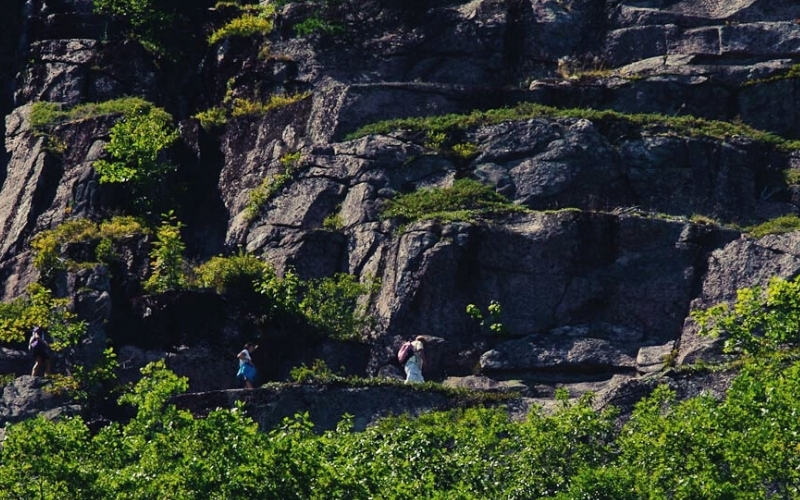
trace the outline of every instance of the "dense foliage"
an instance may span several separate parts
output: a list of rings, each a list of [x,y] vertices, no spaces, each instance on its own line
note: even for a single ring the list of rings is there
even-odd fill
[[[724,302],[705,309],[692,311],[692,318],[699,324],[701,334],[725,338],[725,350],[730,353],[743,353],[749,355],[765,355],[783,348],[797,348],[800,343],[800,277],[790,280],[774,277],[769,282],[766,288],[759,286],[744,288],[737,291],[737,299],[733,307]]]
[[[141,105],[130,110],[110,129],[110,140],[105,149],[110,158],[97,160],[93,165],[98,174],[101,183],[116,183],[127,187],[140,209],[150,208],[157,189],[164,181],[164,175],[176,168],[162,158],[162,152],[178,138],[178,132],[172,124],[172,116],[159,107]]]
[[[124,424],[111,424],[93,433],[79,417],[52,422],[40,417],[10,426],[0,454],[0,499],[23,498],[205,499],[226,498],[305,499],[433,498],[438,499],[524,499],[547,498],[576,499],[735,499],[796,498],[800,491],[800,423],[796,395],[800,389],[800,363],[775,360],[747,363],[724,400],[701,396],[680,403],[665,386],[637,405],[629,421],[618,428],[615,411],[594,411],[589,395],[571,403],[562,391],[559,406],[551,415],[535,410],[523,421],[513,421],[502,407],[429,413],[418,418],[390,417],[361,432],[354,432],[346,415],[337,430],[317,434],[307,414],[298,415],[273,429],[259,429],[238,404],[234,409],[218,409],[201,419],[168,403],[170,396],[186,389],[186,381],[166,370],[162,361],[146,366],[140,383],[120,401],[136,407],[136,417]]]

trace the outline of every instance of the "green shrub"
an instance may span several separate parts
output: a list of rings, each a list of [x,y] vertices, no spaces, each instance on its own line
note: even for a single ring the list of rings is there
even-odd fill
[[[255,100],[240,98],[233,99],[231,111],[231,116],[233,117],[265,115],[268,111],[289,105],[307,98],[312,94],[308,92],[289,95],[273,95],[265,102]]]
[[[464,221],[471,220],[479,216],[486,216],[523,211],[523,208],[510,202],[492,188],[470,179],[461,179],[454,182],[452,187],[438,188],[424,188],[408,194],[400,195],[388,202],[381,213],[385,217],[398,217],[406,221],[437,219],[445,221]]]
[[[33,265],[39,271],[43,281],[48,282],[58,273],[78,264],[67,259],[62,254],[62,248],[64,244],[88,242],[100,239],[96,253],[99,261],[106,262],[114,258],[113,243],[118,240],[137,235],[148,234],[150,231],[141,220],[130,216],[116,216],[109,220],[102,221],[99,225],[87,218],[80,218],[67,220],[52,230],[46,230],[36,234],[31,241],[31,247],[34,254]]]
[[[472,159],[480,153],[480,150],[478,146],[472,143],[461,143],[453,145],[452,150],[454,155],[459,158],[466,160]]]
[[[294,26],[294,30],[295,34],[301,37],[308,36],[317,33],[323,33],[333,35],[340,35],[345,33],[345,28],[339,24],[326,20],[318,15],[314,15],[307,18]]]
[[[429,130],[426,135],[425,147],[430,150],[436,151],[440,151],[446,140],[448,136],[444,132]]]
[[[156,233],[156,240],[150,253],[152,274],[143,284],[144,289],[149,293],[161,293],[171,290],[177,290],[186,288],[188,282],[187,271],[187,266],[183,256],[185,245],[181,238],[180,230],[183,224],[175,218],[171,211],[162,215],[162,222]]]
[[[224,39],[232,37],[248,37],[256,35],[266,36],[271,33],[274,27],[275,9],[274,4],[245,5],[240,7],[241,14],[225,24],[224,26],[212,32],[208,39],[208,43],[211,45],[215,44]]]
[[[218,106],[195,114],[194,117],[200,121],[201,127],[208,131],[224,126],[228,121],[227,111],[224,107]]]
[[[199,418],[176,407],[172,397],[188,389],[188,380],[167,370],[163,359],[142,368],[142,379],[118,401],[134,408],[133,418],[91,430],[81,417],[50,420],[40,417],[8,425],[0,455],[0,490],[7,498],[176,498],[189,499],[228,498],[333,499],[364,500],[377,498],[496,499],[715,499],[796,498],[800,492],[798,455],[800,362],[753,362],[745,364],[723,397],[701,394],[680,402],[668,386],[659,387],[636,404],[631,414],[622,422],[616,409],[595,410],[590,394],[572,400],[560,389],[552,412],[533,407],[524,419],[512,418],[506,408],[466,408],[384,418],[356,433],[353,416],[345,414],[334,431],[316,430],[308,413],[298,414],[264,430],[248,416],[241,402]],[[338,381],[322,362],[317,362],[291,370],[296,378],[306,381]],[[404,391],[434,390],[430,383],[394,388],[399,396]]]
[[[151,229],[147,226],[144,220],[134,216],[115,216],[108,220],[101,221],[99,225],[99,237],[106,238],[113,240],[120,240],[139,235],[147,235],[151,233]]]
[[[44,282],[48,282],[54,278],[56,274],[67,268],[67,261],[61,258],[61,242],[56,231],[43,231],[34,236],[31,241],[31,247],[34,253],[33,264],[40,274],[40,279]]]
[[[782,234],[796,231],[800,231],[800,217],[794,214],[789,214],[771,220],[749,229],[748,231],[751,236],[756,238],[760,238],[769,234]]]
[[[757,286],[738,289],[736,302],[732,307],[725,303],[720,303],[704,309],[691,310],[691,316],[700,327],[700,334],[715,337],[725,336],[725,352],[742,352],[748,354],[760,354],[772,352],[787,346],[800,347],[800,282],[798,278],[789,281],[774,276],[765,288]]]
[[[62,110],[61,104],[53,102],[42,101],[38,101],[31,104],[30,118],[31,126],[34,131],[40,131],[49,126],[58,123],[68,120],[69,114]]]
[[[330,231],[341,231],[344,226],[344,222],[340,213],[336,212],[337,213],[332,213],[326,216],[323,221],[323,228]]]
[[[158,8],[160,2],[156,0],[93,0],[94,13],[108,15],[124,20],[128,23],[129,29],[126,35],[132,39],[139,41],[145,49],[157,55],[164,55],[165,51],[162,41],[171,29],[174,29],[175,19],[174,15]]]
[[[261,277],[256,283],[256,291],[264,296],[266,301],[265,319],[272,320],[281,316],[293,317],[302,315],[299,307],[303,282],[293,270],[289,269],[284,272],[283,276],[279,276],[272,265],[267,265],[263,271]]]
[[[344,378],[334,373],[323,360],[317,358],[310,367],[303,364],[299,367],[295,367],[290,370],[290,379],[299,383],[327,383],[344,380]]]
[[[148,106],[137,106],[112,127],[110,134],[110,140],[105,149],[110,156],[110,160],[103,159],[95,161],[93,165],[98,174],[100,183],[116,183],[125,185],[133,195],[136,204],[142,209],[148,209],[152,205],[154,192],[164,181],[164,175],[176,168],[172,165],[160,159],[161,152],[177,139],[179,133],[172,125],[172,117],[162,109]]]
[[[22,342],[27,340],[27,336],[33,327],[38,325],[45,328],[54,341],[52,346],[56,350],[60,350],[68,345],[73,345],[85,332],[86,325],[77,319],[76,315],[70,311],[70,299],[65,298],[61,299],[53,297],[52,292],[41,284],[35,283],[27,288],[26,295],[6,303],[0,303],[0,342]]]
[[[237,97],[232,97],[233,92],[230,87],[231,81],[222,106],[217,106],[195,114],[194,118],[198,119],[205,130],[211,130],[224,126],[231,117],[260,116],[270,111],[299,101],[307,98],[312,94],[308,92],[289,95],[273,95],[265,102],[260,100]]]
[[[306,283],[304,294],[299,306],[301,312],[309,324],[333,338],[344,340],[360,338],[361,330],[372,325],[372,317],[367,314],[366,305],[358,300],[362,297],[369,296],[379,288],[380,284],[379,280],[369,279],[362,283],[357,281],[355,276],[343,273],[338,273],[333,276],[310,281]]]
[[[788,186],[796,186],[800,185],[800,169],[794,168],[784,170],[784,179]]]
[[[228,257],[216,256],[196,268],[194,272],[198,286],[215,289],[220,294],[229,292],[234,289],[255,289],[255,282],[264,274],[267,264],[255,256],[241,251],[237,254]]]
[[[292,270],[288,270],[283,277],[279,277],[270,265],[264,271],[261,278],[256,284],[256,290],[267,298],[267,320],[283,316],[299,318],[321,334],[333,338],[344,340],[359,339],[362,329],[371,325],[373,319],[367,314],[366,306],[361,299],[375,292],[380,286],[379,280],[371,278],[367,279],[362,283],[357,281],[356,277],[345,273],[339,273],[333,276],[306,281],[301,280]]]

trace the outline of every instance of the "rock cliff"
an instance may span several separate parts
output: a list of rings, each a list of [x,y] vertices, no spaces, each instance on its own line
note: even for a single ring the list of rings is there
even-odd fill
[[[0,298],[10,301],[39,279],[30,244],[33,236],[79,216],[99,220],[130,207],[118,190],[99,181],[93,162],[108,155],[103,151],[118,116],[105,115],[61,122],[43,132],[30,121],[35,102],[52,102],[68,107],[129,96],[144,98],[174,116],[181,136],[165,155],[177,170],[162,180],[182,224],[187,258],[195,262],[243,251],[308,280],[343,273],[381,279],[366,305],[375,324],[356,342],[293,336],[292,325],[255,324],[241,299],[202,290],[145,295],[140,284],[149,271],[152,237],[133,238],[123,244],[121,262],[114,270],[100,264],[62,273],[52,285],[91,326],[86,359],[108,340],[119,354],[123,381],[147,361],[164,357],[175,371],[188,377],[198,405],[214,405],[230,397],[210,392],[232,387],[233,356],[244,340],[260,336],[266,347],[257,362],[269,380],[285,380],[291,368],[320,358],[350,375],[369,377],[398,371],[392,357],[402,339],[419,334],[431,337],[431,379],[457,386],[510,384],[529,402],[547,402],[557,387],[601,393],[600,403],[628,404],[658,377],[681,386],[685,378],[663,368],[717,358],[718,343],[698,336],[691,309],[733,299],[738,288],[765,283],[771,276],[795,277],[800,269],[800,232],[753,238],[745,228],[797,211],[798,189],[789,173],[799,170],[800,108],[800,6],[789,0],[605,0],[345,1],[337,19],[343,31],[296,34],[310,6],[292,1],[278,9],[269,36],[233,37],[209,46],[205,39],[224,17],[224,7],[205,0],[178,7],[174,2],[153,2],[171,15],[162,53],[153,51],[128,34],[124,20],[94,13],[91,0],[8,0],[0,4],[0,89],[5,150],[0,156]],[[406,223],[382,216],[382,208],[398,196],[426,188],[444,188],[463,178],[478,180],[524,210],[497,217],[450,222],[436,218]],[[361,134],[361,128],[379,121],[473,113],[485,118],[452,129],[443,146],[410,125]],[[229,117],[224,125],[203,128],[196,114],[237,98],[266,102],[274,95],[304,97],[260,113]],[[484,309],[492,300],[502,304],[503,335],[489,333],[464,311],[469,303]],[[285,171],[288,156],[297,158],[291,177],[253,215],[250,194]],[[532,103],[546,111],[493,122],[491,112]],[[2,351],[4,373],[23,375],[19,344]],[[439,395],[430,401],[408,400],[408,405],[441,407]],[[471,155],[455,155],[447,146],[470,144]],[[13,384],[34,387],[25,378]]]

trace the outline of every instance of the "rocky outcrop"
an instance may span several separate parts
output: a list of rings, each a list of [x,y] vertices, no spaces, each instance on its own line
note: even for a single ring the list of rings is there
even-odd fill
[[[366,3],[343,18],[346,33],[295,36],[292,29],[303,17],[302,5],[290,4],[280,12],[270,39],[234,38],[209,48],[200,30],[222,18],[209,0],[181,11],[174,26],[187,26],[184,45],[175,36],[165,39],[167,57],[151,54],[83,0],[32,0],[1,5],[0,12],[20,19],[15,56],[1,55],[14,68],[0,77],[14,88],[3,94],[6,152],[0,177],[0,296],[8,301],[38,279],[28,246],[33,235],[76,216],[100,219],[126,208],[125,196],[98,181],[91,164],[101,156],[116,116],[93,118],[33,131],[29,115],[32,102],[47,99],[67,106],[135,94],[162,106],[177,119],[181,139],[167,154],[178,170],[163,183],[176,188],[175,209],[183,223],[188,257],[195,262],[242,249],[308,280],[343,272],[381,279],[381,288],[367,300],[374,326],[355,344],[317,339],[293,325],[257,325],[244,300],[200,290],[144,296],[139,281],[148,273],[150,240],[139,237],[125,243],[119,262],[63,277],[57,288],[92,325],[90,345],[76,355],[91,360],[108,338],[120,355],[122,379],[130,382],[147,360],[163,358],[203,396],[185,396],[186,406],[229,405],[237,393],[213,391],[231,388],[232,357],[245,339],[260,338],[265,346],[257,362],[268,379],[285,380],[291,368],[319,357],[350,374],[369,376],[398,372],[393,354],[401,339],[423,333],[431,338],[429,378],[485,388],[514,387],[533,400],[548,399],[556,386],[599,393],[602,404],[629,403],[647,392],[668,362],[687,363],[720,355],[718,343],[699,337],[689,315],[691,309],[733,299],[738,288],[764,283],[772,276],[794,277],[798,271],[796,234],[751,239],[740,228],[797,211],[798,191],[784,174],[799,167],[798,154],[740,133],[703,134],[693,125],[673,127],[669,119],[686,116],[739,122],[790,138],[799,138],[796,65],[800,56],[800,7],[782,0],[628,1],[595,2],[491,0],[440,3],[392,2],[372,10]],[[465,176],[485,183],[527,212],[448,224],[434,219],[405,224],[382,217],[381,208],[394,197],[423,188],[442,188]],[[425,133],[403,129],[353,138],[349,134],[374,121],[496,109],[529,101],[564,108],[594,108],[647,116],[579,114],[477,122],[454,132],[453,141],[474,146],[478,154],[459,157],[433,145]],[[205,131],[192,115],[235,98],[258,100],[301,93],[308,97],[264,113],[230,118],[223,127]],[[248,403],[264,427],[315,403],[300,394],[320,388],[299,388],[288,400],[247,392]],[[358,425],[367,425],[396,394],[386,389],[340,389],[341,406],[366,404]],[[502,304],[503,335],[489,333],[464,312],[468,303],[484,308],[493,300]],[[252,213],[251,193],[287,170],[287,158],[293,158],[291,178]],[[448,407],[446,401],[422,402],[402,396],[395,408]],[[322,425],[328,428],[341,416],[334,410]],[[332,227],[324,222],[333,215],[342,223]]]

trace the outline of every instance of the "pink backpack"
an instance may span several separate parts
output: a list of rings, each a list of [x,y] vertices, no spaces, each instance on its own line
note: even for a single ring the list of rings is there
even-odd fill
[[[403,343],[398,352],[397,356],[399,361],[401,365],[404,365],[409,358],[414,354],[414,348],[411,342],[407,341],[407,342]]]

